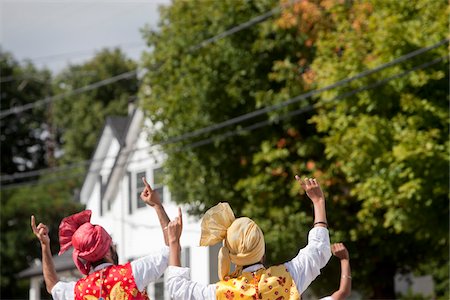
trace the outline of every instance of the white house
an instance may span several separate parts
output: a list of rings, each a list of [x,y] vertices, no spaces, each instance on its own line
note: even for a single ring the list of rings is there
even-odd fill
[[[92,157],[80,194],[80,202],[92,211],[91,223],[103,226],[110,233],[117,248],[120,264],[159,251],[164,245],[163,235],[156,212],[138,197],[143,189],[142,177],[145,177],[151,186],[158,191],[169,218],[177,217],[177,205],[171,201],[170,191],[162,182],[164,155],[157,146],[150,145],[147,138],[147,131],[153,128],[150,120],[145,120],[143,112],[138,109],[133,109],[127,117],[109,117],[105,124]],[[212,247],[199,247],[200,233],[200,224],[199,220],[184,213],[183,226],[183,231],[181,239],[182,249],[182,265],[191,267],[191,278],[199,283],[208,284],[217,281],[217,256],[219,245]],[[37,290],[42,279],[42,268],[36,266],[21,272],[24,277],[31,277],[30,299],[38,300],[39,296]],[[170,300],[168,294],[164,289],[164,276],[157,282],[151,284],[148,288],[148,293],[151,299],[163,300]]]
[[[111,235],[117,247],[120,263],[126,262],[153,252],[159,251],[164,244],[163,234],[156,214],[153,209],[143,203],[139,196],[143,189],[142,177],[146,177],[151,187],[158,191],[169,218],[177,216],[177,205],[171,201],[169,189],[163,183],[163,167],[164,155],[157,146],[149,145],[147,131],[152,130],[153,126],[149,120],[144,120],[144,114],[140,109],[135,109],[126,117],[112,117],[108,118],[93,155],[91,164],[80,193],[80,200],[87,208],[92,210],[92,223],[102,225]],[[191,267],[191,279],[206,284],[217,281],[217,248],[199,247],[200,233],[200,221],[185,214],[182,238],[182,265]],[[164,290],[164,277],[159,282],[150,285],[148,292],[152,299],[169,299],[168,295]]]

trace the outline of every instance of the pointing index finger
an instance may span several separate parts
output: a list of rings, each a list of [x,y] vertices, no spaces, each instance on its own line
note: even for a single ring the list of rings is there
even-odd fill
[[[33,232],[35,232],[36,234],[37,230],[35,222],[35,218],[33,214],[31,217],[31,225]]]
[[[152,188],[151,187],[146,180],[145,177],[142,177],[142,180],[146,187],[147,188],[151,191],[152,191]]]
[[[181,208],[179,206],[178,211],[178,218],[179,216],[180,225],[184,224],[183,223],[182,216]]]

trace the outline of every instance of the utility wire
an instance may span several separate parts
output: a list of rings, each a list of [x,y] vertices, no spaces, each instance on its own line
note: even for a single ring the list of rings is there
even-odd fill
[[[245,134],[252,131],[265,126],[271,125],[282,120],[308,112],[338,100],[344,99],[366,90],[370,90],[385,84],[392,80],[400,78],[420,69],[426,68],[445,60],[448,59],[448,55],[444,57],[440,57],[412,68],[401,73],[396,74],[374,83],[357,88],[327,100],[325,100],[314,105],[312,104],[284,114],[275,118],[255,123],[241,129],[233,129],[221,134],[179,147],[171,150],[163,154],[175,153],[203,146],[214,142],[221,141],[227,138],[241,134]],[[77,178],[85,175],[89,173],[98,173],[101,169],[92,169],[80,174],[74,173],[64,176],[59,176],[56,178],[50,178],[42,180],[37,180],[13,184],[3,185],[1,189],[10,189],[26,185],[44,184],[72,178]],[[148,157],[126,162],[127,163],[135,163],[150,159]],[[119,155],[123,155],[127,152],[120,152]],[[114,166],[123,166],[123,164]]]
[[[60,100],[72,95],[74,95],[98,88],[105,85],[127,78],[129,78],[127,74],[131,72],[126,73],[120,74],[115,76],[93,84],[77,89],[73,91],[45,98],[32,103],[27,104],[22,106],[17,106],[6,110],[0,111],[0,119],[12,114],[16,114],[50,102]],[[196,45],[190,47],[188,51],[194,51],[204,47],[223,38],[262,22],[266,20],[282,9],[280,7],[276,7],[270,11],[263,14],[252,19],[251,20],[233,27],[217,35],[203,41]],[[99,84],[105,81],[107,81],[114,78],[122,76],[123,74],[125,77],[109,82],[105,84]],[[300,0],[296,0],[292,2],[285,6],[289,6]],[[137,74],[137,70],[133,70],[134,74]],[[96,86],[93,88],[90,86]]]
[[[14,107],[0,112],[0,118],[3,118],[9,115],[13,114],[17,114],[22,112],[44,104],[60,100],[70,96],[77,95],[89,91],[94,90],[98,88],[121,80],[130,78],[136,76],[138,70],[131,70],[133,71],[126,72],[100,81],[68,92],[44,98],[35,102],[26,104],[26,105]]]
[[[253,111],[249,113],[215,124],[174,137],[170,138],[156,145],[164,145],[181,141],[223,128],[231,125],[236,124],[255,117],[265,113],[273,111],[308,98],[334,88],[342,86],[354,80],[363,78],[386,68],[404,61],[413,57],[431,50],[444,42],[442,41],[429,47],[418,49],[398,58],[374,68],[362,72],[352,77],[349,77],[322,88],[311,91],[291,98],[284,102]],[[44,169],[27,172],[22,172],[17,174],[2,176],[0,178],[1,182],[8,181],[12,181],[16,179],[31,177],[51,172],[56,172],[62,170],[75,168],[89,164],[96,161],[101,161],[109,157],[102,157],[102,158],[87,160],[69,165],[48,169]],[[130,149],[131,152],[142,150],[142,149]]]
[[[313,90],[303,94],[294,97],[284,102],[253,111],[237,117],[203,128],[189,132],[173,138],[169,138],[168,141],[162,143],[162,145],[179,141],[223,128],[255,117],[281,108],[324,92],[344,85],[352,81],[365,77],[389,67],[407,60],[436,48],[449,41],[446,39],[431,46],[418,49],[382,65],[362,72],[354,76],[343,79],[332,84],[319,89]]]

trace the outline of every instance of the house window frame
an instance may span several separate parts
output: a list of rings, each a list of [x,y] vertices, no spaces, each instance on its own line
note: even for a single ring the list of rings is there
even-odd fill
[[[132,200],[135,204],[134,203],[134,208],[138,210],[146,207],[146,205],[140,198],[140,194],[142,191],[144,187],[144,183],[143,183],[141,178],[143,177],[147,178],[147,170],[142,170],[131,173],[133,174],[134,181],[133,188],[134,191],[133,194],[134,199]]]

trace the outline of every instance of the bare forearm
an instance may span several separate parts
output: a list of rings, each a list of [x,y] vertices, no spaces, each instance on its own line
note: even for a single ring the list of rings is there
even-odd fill
[[[169,266],[176,266],[180,267],[181,266],[181,262],[180,257],[181,248],[179,243],[171,243],[169,246],[169,252],[170,250],[169,259]]]
[[[170,220],[164,208],[161,203],[161,205],[155,205],[155,207],[154,207],[158,216],[159,221],[163,232],[165,244],[168,246],[169,245],[168,242],[167,227]]]
[[[324,199],[321,199],[314,202],[313,201],[314,209],[314,222],[316,225],[314,226],[318,226],[327,227],[326,208]]]
[[[42,260],[43,274],[46,285],[46,290],[50,293],[53,288],[58,281],[59,280],[56,271],[53,261],[52,254],[50,249],[50,245],[43,244],[41,245],[42,253]]]
[[[346,298],[350,296],[351,290],[351,277],[350,264],[348,259],[341,259],[341,274],[339,290],[333,293],[332,298],[336,300],[343,300],[348,299]]]
[[[348,259],[341,259],[341,274],[340,289],[346,296],[350,295],[351,289],[351,273],[350,264]]]

